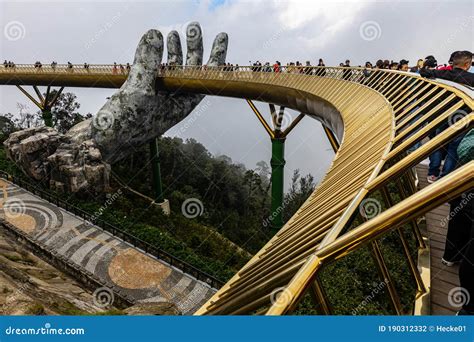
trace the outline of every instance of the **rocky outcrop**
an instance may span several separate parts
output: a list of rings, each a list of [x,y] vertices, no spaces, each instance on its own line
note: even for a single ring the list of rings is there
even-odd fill
[[[61,135],[56,131],[48,127],[42,127],[40,128],[32,128],[12,133],[4,143],[7,151],[7,156],[12,160],[31,177],[36,180],[44,180],[48,175],[49,166],[47,165],[48,159],[56,150],[60,142]]]
[[[37,257],[27,250],[14,239],[6,235],[0,227],[0,315],[46,315],[95,314],[105,310],[94,304],[93,295],[70,277]]]
[[[163,302],[161,303],[140,303],[130,307],[124,310],[124,313],[128,315],[181,315],[182,313],[178,310],[174,304],[167,302]]]
[[[202,99],[203,95],[175,93],[158,92],[155,86],[155,81],[163,56],[163,36],[158,30],[149,30],[142,38],[137,47],[133,64],[127,80],[117,92],[112,96],[92,119],[81,122],[63,135],[50,128],[44,127],[30,129],[14,133],[4,143],[8,151],[8,156],[14,161],[31,177],[37,180],[49,182],[51,188],[67,192],[89,191],[94,193],[106,191],[108,187],[111,164],[131,154],[137,146],[138,147],[161,135],[189,115]],[[186,65],[201,65],[203,57],[202,29],[198,23],[194,22],[187,27],[187,44]],[[225,63],[228,40],[227,34],[219,33],[214,41],[208,65],[213,66],[221,65]],[[167,41],[168,61],[177,67],[184,62],[179,34],[174,31],[169,34]]]

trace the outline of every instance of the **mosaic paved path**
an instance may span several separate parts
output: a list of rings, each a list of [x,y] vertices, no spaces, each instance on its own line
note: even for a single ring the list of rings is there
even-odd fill
[[[106,284],[119,288],[121,292],[130,296],[138,302],[161,302],[165,301],[174,303],[183,314],[190,314],[194,312],[212,296],[214,291],[209,285],[205,284],[153,257],[135,248],[96,226],[90,224],[70,213],[28,192],[7,181],[0,179],[0,213],[8,222],[33,238],[36,242],[65,257],[82,268],[92,273]]]

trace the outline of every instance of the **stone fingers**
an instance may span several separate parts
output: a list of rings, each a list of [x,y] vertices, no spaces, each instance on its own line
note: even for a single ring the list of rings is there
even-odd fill
[[[202,65],[203,55],[203,46],[202,31],[199,23],[195,22],[191,22],[187,27],[186,32],[187,50],[186,65],[197,66]]]
[[[137,47],[133,65],[125,86],[134,88],[137,87],[154,92],[156,75],[162,59],[163,51],[163,37],[160,31],[156,30],[148,30],[142,37]]]
[[[217,35],[214,40],[209,60],[207,64],[209,66],[220,66],[225,64],[226,57],[228,44],[228,35],[223,32]]]
[[[182,48],[181,44],[180,37],[177,31],[174,30],[169,33],[167,39],[167,47],[168,61],[169,65],[179,65],[179,66],[183,65],[183,57]]]

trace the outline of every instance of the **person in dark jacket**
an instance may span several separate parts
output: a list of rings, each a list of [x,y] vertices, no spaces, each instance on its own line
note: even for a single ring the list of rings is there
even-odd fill
[[[453,55],[452,60],[453,63],[452,70],[436,70],[424,68],[420,70],[420,75],[427,78],[438,78],[447,80],[455,82],[474,87],[474,74],[467,71],[471,68],[473,54],[468,51],[458,51]]]
[[[448,65],[446,65],[438,67],[439,70],[452,70],[453,68],[453,59],[454,55],[459,51],[456,51],[451,54],[451,55],[448,62]]]
[[[474,87],[474,74],[468,72],[472,62],[472,53],[468,51],[457,51],[452,56],[453,70],[437,70],[432,68],[426,67],[420,70],[420,75],[424,77],[444,79]],[[456,168],[457,164],[456,150],[458,145],[462,138],[462,135],[452,141],[445,147],[436,151],[429,156],[430,164],[428,174],[428,182],[432,183]],[[430,138],[432,138],[443,130],[439,128],[434,134],[430,135]],[[428,56],[425,61],[425,65],[434,57]],[[441,163],[446,158],[443,168],[440,174]]]
[[[343,71],[343,79],[348,80],[350,79],[352,75],[352,71],[350,69]],[[350,60],[346,60],[344,65],[342,66],[345,67],[350,68]]]
[[[474,223],[473,219],[474,207],[474,190],[472,189],[467,191],[457,198],[451,201],[448,228],[444,255],[442,261],[447,266],[451,266],[458,262],[462,262],[459,268],[459,276],[461,292],[466,295],[463,299],[462,308],[457,315],[474,315]],[[474,160],[474,128],[465,135],[457,149],[457,153],[460,165],[464,165]]]

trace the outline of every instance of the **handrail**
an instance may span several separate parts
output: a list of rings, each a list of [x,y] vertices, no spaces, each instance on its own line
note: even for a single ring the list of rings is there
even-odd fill
[[[169,253],[118,228],[104,220],[81,209],[76,206],[65,201],[55,194],[40,188],[15,176],[11,175],[0,169],[0,178],[3,178],[29,191],[47,201],[81,218],[89,224],[97,226],[137,248],[167,263],[171,266],[181,270],[184,273],[192,276],[198,280],[208,284],[213,288],[217,289],[223,286],[223,282],[205,272],[178,258]]]
[[[425,82],[437,85],[442,84],[444,88],[455,93],[466,101],[471,107],[474,103],[473,94],[474,88],[464,85],[448,82],[444,80],[437,80],[424,78],[416,73],[385,69],[368,69],[364,67],[342,67],[338,66],[334,67],[308,66],[280,66],[280,71],[276,72],[272,70],[271,65],[269,70],[265,72],[265,66],[195,66],[161,65],[157,73],[157,77],[176,76],[186,77],[186,74],[193,71],[205,71],[209,76],[209,71],[216,71],[220,73],[237,73],[256,72],[266,74],[268,73],[276,75],[285,74],[299,74],[303,75],[336,78],[340,78],[344,79],[344,71],[356,71],[346,80],[357,82],[364,78],[369,78],[377,73],[390,74],[397,74],[414,79],[421,79]],[[19,74],[42,75],[49,74],[60,75],[64,74],[87,75],[101,75],[116,78],[120,78],[124,81],[129,71],[123,64],[88,64],[88,68],[84,68],[84,64],[57,64],[54,68],[50,65],[44,65],[37,67],[33,64],[15,64],[15,67],[7,67],[0,65],[0,74]]]

